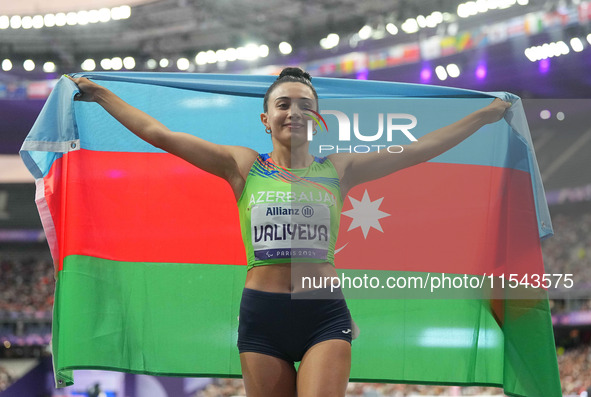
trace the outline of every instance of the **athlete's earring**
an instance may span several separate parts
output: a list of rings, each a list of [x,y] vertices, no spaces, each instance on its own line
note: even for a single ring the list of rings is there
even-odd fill
[[[314,129],[313,131],[313,135],[316,135],[317,134],[317,130]]]
[[[271,132],[272,132],[270,128],[267,127],[265,130],[265,131],[267,134],[271,134]]]

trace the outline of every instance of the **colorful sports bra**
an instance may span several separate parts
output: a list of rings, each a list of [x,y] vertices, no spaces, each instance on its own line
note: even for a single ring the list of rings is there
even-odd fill
[[[255,266],[283,263],[300,262],[322,263],[328,262],[334,265],[334,250],[338,233],[342,201],[338,175],[331,161],[326,158],[315,157],[314,161],[308,168],[294,169],[283,168],[275,164],[268,154],[259,154],[248,174],[242,194],[238,201],[238,205],[242,234],[247,256],[248,271]]]

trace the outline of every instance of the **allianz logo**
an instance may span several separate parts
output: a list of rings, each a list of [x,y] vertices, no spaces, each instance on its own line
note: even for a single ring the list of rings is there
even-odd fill
[[[266,210],[265,216],[291,215],[302,215],[306,217],[311,217],[314,215],[314,211],[313,207],[307,205],[301,208],[288,208],[280,206],[276,206],[268,207]]]

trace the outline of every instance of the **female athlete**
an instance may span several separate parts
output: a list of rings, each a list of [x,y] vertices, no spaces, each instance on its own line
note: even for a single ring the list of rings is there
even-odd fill
[[[337,277],[334,265],[334,250],[342,200],[352,187],[428,160],[450,149],[487,124],[500,120],[510,103],[497,99],[487,106],[454,123],[427,134],[404,148],[403,152],[393,155],[385,151],[359,154],[339,153],[320,158],[310,155],[307,128],[310,110],[318,111],[318,97],[308,74],[297,68],[286,68],[268,90],[264,98],[261,120],[272,141],[273,149],[269,154],[260,154],[247,147],[218,145],[189,134],[172,131],[152,117],[126,103],[107,89],[85,78],[70,78],[81,89],[77,100],[96,102],[138,137],[207,171],[224,179],[230,184],[238,204],[248,263],[246,282],[240,309],[238,345],[245,388],[249,397],[270,396],[328,397],[345,395],[350,372],[352,321],[341,291],[332,299],[320,299],[315,290],[304,290],[299,280],[303,277]],[[297,372],[294,366],[296,361],[301,361]]]

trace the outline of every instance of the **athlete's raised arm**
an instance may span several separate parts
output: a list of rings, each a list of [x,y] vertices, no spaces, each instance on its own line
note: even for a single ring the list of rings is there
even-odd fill
[[[425,135],[409,145],[404,145],[401,153],[393,154],[386,151],[356,154],[342,153],[329,155],[328,157],[334,165],[341,179],[341,189],[344,194],[353,187],[359,184],[386,176],[394,172],[429,160],[445,152],[455,146],[474,133],[483,126],[500,120],[511,104],[496,97],[489,105],[470,114],[454,123],[431,132]]]
[[[255,151],[246,147],[221,145],[210,142],[190,134],[179,132],[173,132],[160,122],[151,116],[125,102],[114,93],[102,86],[84,77],[74,78],[67,76],[80,88],[80,93],[76,96],[77,100],[97,103],[129,130],[143,140],[163,150],[179,157],[205,171],[227,180],[231,185],[236,197],[240,196],[248,172],[257,155]]]

